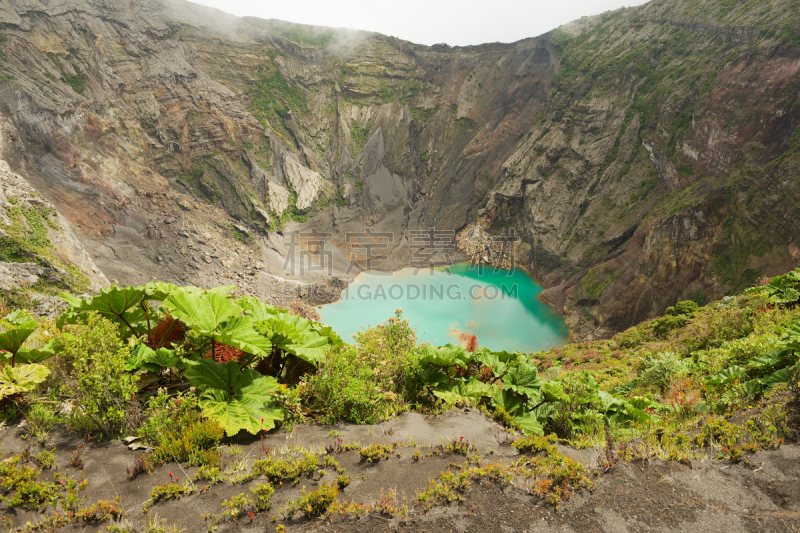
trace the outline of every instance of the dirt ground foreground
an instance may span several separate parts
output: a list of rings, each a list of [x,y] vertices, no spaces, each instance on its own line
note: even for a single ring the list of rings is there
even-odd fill
[[[285,519],[279,509],[300,495],[302,487],[309,491],[336,478],[335,470],[323,467],[312,477],[303,477],[298,484],[277,484],[270,511],[220,523],[216,531],[271,532],[282,524],[288,531],[386,531],[443,532],[447,531],[558,532],[718,531],[728,533],[751,531],[800,531],[800,446],[792,444],[754,454],[737,464],[709,460],[686,464],[656,460],[617,464],[594,478],[594,489],[581,491],[556,508],[528,490],[524,484],[476,480],[464,491],[464,501],[423,511],[417,504],[416,495],[448,468],[456,472],[466,457],[436,452],[438,446],[462,437],[477,447],[484,463],[507,463],[519,457],[516,450],[507,444],[505,429],[475,410],[453,410],[430,419],[412,412],[376,426],[302,424],[292,434],[280,429],[263,438],[228,442],[221,454],[223,465],[251,463],[270,449],[284,457],[309,452],[325,455],[325,446],[356,441],[361,445],[397,443],[396,451],[387,459],[368,464],[355,449],[334,455],[353,482],[339,493],[338,500],[371,504],[383,496],[393,495],[398,506],[407,505],[410,512],[402,518],[388,518],[374,511],[366,516],[335,516],[325,520],[301,518]],[[53,448],[57,466],[40,474],[43,481],[57,471],[70,478],[80,478],[81,469],[68,466],[73,451],[85,443],[83,476],[89,482],[84,494],[87,505],[100,499],[112,500],[119,496],[125,512],[120,523],[142,531],[155,516],[188,532],[206,531],[212,522],[203,516],[223,513],[222,502],[253,487],[259,480],[241,484],[220,483],[177,500],[158,501],[147,514],[142,509],[153,487],[170,481],[169,473],[187,480],[196,469],[171,463],[131,480],[125,471],[144,450],[130,451],[122,441],[97,442],[70,431],[54,429],[46,448],[24,439],[25,429],[14,426],[0,429],[3,458],[29,450],[34,453]],[[7,510],[3,504],[0,513],[19,530],[41,518],[35,511]],[[597,465],[598,449],[576,450],[560,446],[559,451],[594,469]],[[101,531],[110,523],[69,525],[59,531]],[[242,454],[230,456],[230,445],[240,445]],[[412,456],[417,449],[422,455],[417,461]]]

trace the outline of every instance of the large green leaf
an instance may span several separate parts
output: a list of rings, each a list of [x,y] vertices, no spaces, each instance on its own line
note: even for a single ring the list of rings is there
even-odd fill
[[[246,316],[237,316],[228,320],[221,325],[218,331],[213,332],[207,335],[218,342],[241,350],[247,353],[262,357],[269,355],[272,345],[269,339],[261,335],[254,329],[255,325],[252,319]]]
[[[37,320],[29,315],[27,311],[23,310],[18,310],[8,314],[4,317],[4,321],[14,326],[22,326],[20,325],[33,321]]]
[[[45,366],[37,364],[27,364],[13,367],[6,365],[0,368],[0,399],[12,395],[31,391],[49,375],[49,371]]]
[[[33,319],[20,324],[16,327],[7,330],[0,334],[0,350],[8,352],[12,355],[18,353],[27,339],[37,328],[37,322]]]
[[[237,302],[240,307],[245,310],[246,314],[251,317],[257,322],[269,319],[279,314],[281,310],[273,306],[266,304],[251,296],[245,296],[238,299]]]
[[[524,360],[516,367],[511,369],[503,378],[503,382],[507,388],[519,394],[533,398],[538,397],[542,382],[538,377],[536,369],[533,365]]]
[[[17,353],[16,362],[19,363],[39,363],[51,357],[55,354],[55,342],[50,340],[47,344],[40,348],[35,349],[24,347]],[[10,357],[9,359],[5,362],[10,362]]]
[[[162,368],[170,368],[178,366],[182,359],[175,354],[173,350],[162,348],[155,350],[144,344],[140,344],[137,348],[125,362],[125,371],[131,371],[139,369],[154,372],[160,372]]]
[[[198,333],[211,338],[218,342],[257,356],[264,357],[268,355],[272,346],[271,342],[254,329],[255,323],[251,317],[242,315],[243,309],[230,300],[223,294],[215,292],[195,292],[183,290],[170,295],[161,306],[173,316]]]
[[[800,352],[800,321],[791,324],[787,329],[787,331],[781,341],[785,349]]]
[[[445,368],[455,366],[459,366],[463,368],[475,357],[462,346],[450,344],[438,347],[425,344],[419,348],[418,356],[421,364],[425,365],[427,364]]]
[[[524,404],[523,397],[514,394],[510,391],[499,387],[495,387],[492,397],[492,402],[496,405],[501,407],[510,414],[516,416],[521,414]]]
[[[738,380],[741,381],[744,379],[746,374],[744,369],[736,365],[733,365],[724,369],[719,373],[706,378],[706,384],[719,387],[731,384]]]
[[[621,401],[618,403],[614,403],[606,413],[609,423],[613,425],[627,425],[632,422],[641,423],[645,423],[651,421],[652,417],[644,410],[649,406],[629,401]]]
[[[219,331],[222,324],[230,319],[241,315],[242,309],[223,295],[221,294],[204,292],[200,293],[194,293],[186,291],[181,291],[172,294],[164,301],[162,307],[168,311],[175,318],[181,321],[200,334],[209,336]]]
[[[269,338],[271,342],[285,352],[290,353],[316,366],[323,360],[328,349],[333,344],[330,337],[324,336],[313,326],[313,322],[299,316],[286,313],[274,316],[258,323],[257,328],[260,333]]]
[[[566,403],[570,401],[569,397],[563,389],[560,384],[550,381],[543,384],[540,391],[544,400],[548,402],[561,402]]]
[[[279,385],[274,378],[262,376],[256,371],[240,368],[236,362],[221,364],[204,358],[187,369],[186,374],[193,386],[197,387],[201,392],[199,403],[204,415],[218,422],[230,437],[243,429],[255,435],[261,430],[268,430],[274,427],[275,421],[283,419],[283,411],[275,404],[273,394]]]
[[[143,370],[153,372],[158,372],[160,368],[149,360],[151,356],[155,353],[150,347],[140,343],[125,361],[125,370],[128,371]]]
[[[529,414],[524,416],[515,418],[514,421],[520,428],[525,434],[543,435],[544,433],[543,429],[536,416]]]
[[[490,367],[495,378],[503,378],[511,368],[509,361],[517,362],[513,358],[503,357],[499,354],[488,350],[481,350],[476,353],[476,359],[480,361],[483,366]],[[508,351],[503,353],[508,354]]]
[[[182,290],[181,288],[173,284],[160,282],[150,282],[142,286],[137,287],[137,289],[141,290],[145,293],[145,297],[147,300],[160,301],[164,301],[172,294]]]
[[[441,384],[449,381],[448,376],[437,368],[429,366],[422,368],[420,374],[420,378],[425,386],[434,388]]]
[[[59,322],[73,323],[79,319],[79,315],[88,312],[96,312],[123,327],[131,335],[142,333],[144,329],[136,326],[146,318],[143,308],[137,306],[145,296],[145,292],[142,288],[132,287],[120,288],[113,284],[110,288],[104,289],[97,295],[91,298],[83,299],[78,299],[64,292],[61,296],[71,307],[71,312],[66,312]]]
[[[481,382],[475,379],[466,382],[460,381],[440,385],[434,392],[434,395],[449,404],[454,404],[466,398],[470,398],[478,400],[484,397],[491,397],[493,390],[492,386]]]
[[[794,367],[786,367],[775,372],[757,381],[766,388],[770,389],[775,386],[781,384],[788,383],[794,369]]]

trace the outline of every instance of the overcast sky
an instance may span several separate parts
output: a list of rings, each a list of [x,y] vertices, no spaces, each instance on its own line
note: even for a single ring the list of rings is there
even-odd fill
[[[583,16],[593,15],[625,6],[642,5],[644,0],[403,0],[191,0],[196,3],[219,9],[238,16],[255,16],[267,19],[271,18],[313,25],[359,29],[378,32],[421,44],[429,45],[443,42],[455,46],[471,45],[492,42],[513,42],[524,38],[536,36]]]

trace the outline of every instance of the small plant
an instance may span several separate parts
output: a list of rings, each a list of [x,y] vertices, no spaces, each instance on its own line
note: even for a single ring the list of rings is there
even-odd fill
[[[152,469],[148,464],[146,456],[142,455],[136,457],[132,466],[126,467],[126,472],[129,478],[129,479],[133,479],[143,474],[148,474],[152,473]]]
[[[338,476],[336,481],[339,488],[339,489],[343,489],[349,485],[351,481],[350,477],[345,475],[342,475]]]
[[[460,438],[456,438],[444,445],[443,449],[445,452],[455,454],[462,455],[466,457],[469,455],[470,451],[476,450],[475,446],[471,446],[469,440],[462,436],[458,437]]]
[[[369,463],[378,462],[382,459],[388,459],[395,450],[395,445],[387,445],[374,444],[361,448],[359,451],[361,458]]]
[[[215,466],[206,465],[202,465],[195,471],[194,478],[195,481],[208,481],[213,484],[221,482],[223,478],[222,472],[220,471],[219,467]]]
[[[30,407],[26,419],[28,423],[27,428],[27,436],[35,439],[40,446],[44,446],[49,438],[49,433],[58,421],[53,409],[49,405],[43,404],[35,404]]]
[[[55,460],[54,450],[44,450],[39,453],[36,458],[36,461],[42,469],[49,469],[55,467]]]
[[[288,502],[286,508],[282,511],[288,518],[292,518],[296,513],[300,512],[308,517],[316,517],[323,516],[328,510],[337,498],[339,491],[338,486],[325,482],[319,489],[309,492],[301,489],[301,495],[298,499]]]
[[[412,459],[416,462],[420,460],[422,456],[421,452],[418,450],[414,450],[412,453]]]
[[[143,506],[143,511],[146,512],[156,503],[162,500],[178,499],[194,492],[194,486],[188,481],[183,484],[178,483],[179,478],[175,478],[175,483],[167,483],[153,487],[150,493],[150,498]]]
[[[298,483],[301,476],[306,475],[310,476],[317,472],[318,464],[318,460],[316,456],[308,454],[305,457],[291,462],[276,458],[259,460],[255,461],[252,468],[254,474],[264,476],[273,483],[289,480]]]
[[[84,456],[85,452],[84,449],[87,443],[83,443],[76,449],[70,451],[70,459],[67,464],[67,465],[71,467],[80,469],[84,469],[85,465]]]
[[[529,453],[534,454],[543,452],[549,455],[553,455],[557,453],[557,448],[553,443],[557,441],[557,437],[553,434],[548,436],[534,436],[518,439],[512,442],[512,446],[517,449],[519,453]]]

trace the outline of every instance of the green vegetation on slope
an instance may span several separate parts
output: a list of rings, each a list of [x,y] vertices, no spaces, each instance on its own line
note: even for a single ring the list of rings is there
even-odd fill
[[[134,287],[108,289],[87,300],[63,294],[70,308],[57,321],[35,320],[20,310],[0,318],[0,416],[7,421],[26,416],[28,435],[43,444],[56,423],[110,437],[135,434],[154,448],[127,468],[130,479],[154,473],[159,466],[173,461],[199,467],[184,483],[170,472],[169,482],[153,487],[143,511],[162,500],[181,498],[197,491],[196,482],[243,484],[264,476],[266,481],[222,503],[226,511],[207,517],[217,524],[269,509],[274,487],[331,470],[338,478],[287,503],[281,511],[287,518],[298,512],[311,516],[379,511],[388,516],[402,516],[409,511],[386,498],[373,507],[337,500],[338,493],[350,483],[335,454],[356,449],[365,462],[381,462],[408,446],[415,462],[422,458],[413,441],[363,446],[338,439],[322,457],[308,452],[294,458],[267,452],[252,464],[237,462],[222,470],[220,441],[241,431],[261,435],[279,423],[290,428],[315,418],[326,424],[346,420],[361,424],[377,423],[408,409],[432,415],[454,406],[473,406],[527,436],[507,439],[523,456],[510,464],[487,463],[464,436],[445,441],[430,453],[460,455],[467,459],[460,473],[445,472],[416,496],[423,511],[462,499],[472,478],[509,482],[516,478],[536,481],[534,492],[554,505],[593,485],[588,468],[558,452],[555,442],[606,449],[600,468],[610,468],[616,461],[655,457],[683,462],[710,457],[740,462],[745,454],[780,445],[787,438],[797,438],[795,409],[800,398],[800,269],[703,308],[693,301],[679,302],[664,317],[637,326],[606,341],[575,344],[530,355],[481,349],[474,338],[464,346],[422,346],[400,310],[386,323],[357,334],[355,344],[347,345],[329,328],[246,297],[231,297],[232,286],[208,290],[157,283]],[[51,483],[39,475],[54,459],[43,452],[29,465],[25,454],[0,461],[0,473],[8,507],[54,508],[46,523],[60,525],[115,514],[119,501],[69,507],[74,513],[60,514],[55,508],[74,501],[76,485]],[[57,415],[55,405],[64,399],[81,408]],[[83,468],[81,449],[76,450],[68,466]],[[159,385],[158,390],[137,387],[142,381]],[[230,455],[241,454],[241,447],[231,445]]]
[[[665,317],[636,326],[610,340],[576,344],[530,355],[481,349],[474,338],[466,347],[419,345],[414,332],[400,310],[388,322],[358,334],[354,345],[344,344],[330,328],[264,304],[250,297],[233,298],[229,286],[208,291],[153,282],[142,287],[110,288],[85,301],[65,294],[70,307],[56,323],[35,321],[19,311],[3,320],[0,348],[6,352],[6,371],[24,372],[29,384],[20,389],[11,376],[0,377],[0,398],[13,407],[4,416],[15,417],[14,406],[49,375],[56,376],[39,392],[51,397],[67,396],[86,405],[68,421],[79,428],[93,426],[110,437],[131,430],[158,441],[149,422],[125,416],[126,410],[149,401],[130,385],[140,379],[153,380],[177,390],[194,387],[199,412],[231,436],[242,430],[255,434],[279,423],[292,425],[304,422],[309,411],[318,412],[325,422],[348,420],[358,423],[375,423],[410,409],[432,414],[456,405],[470,405],[527,434],[551,434],[580,445],[603,439],[608,427],[616,439],[648,438],[690,431],[712,423],[727,428],[723,418],[758,406],[769,411],[769,426],[742,426],[727,446],[732,458],[746,449],[774,443],[788,434],[787,412],[782,403],[786,387],[797,391],[800,345],[800,269],[734,297],[702,307],[691,301],[678,303]],[[93,371],[81,361],[97,360],[97,349],[104,353],[104,388],[92,384]],[[669,452],[691,455],[705,449],[711,442],[690,438]],[[127,428],[133,419],[146,425]],[[54,364],[47,358],[60,354]]]

